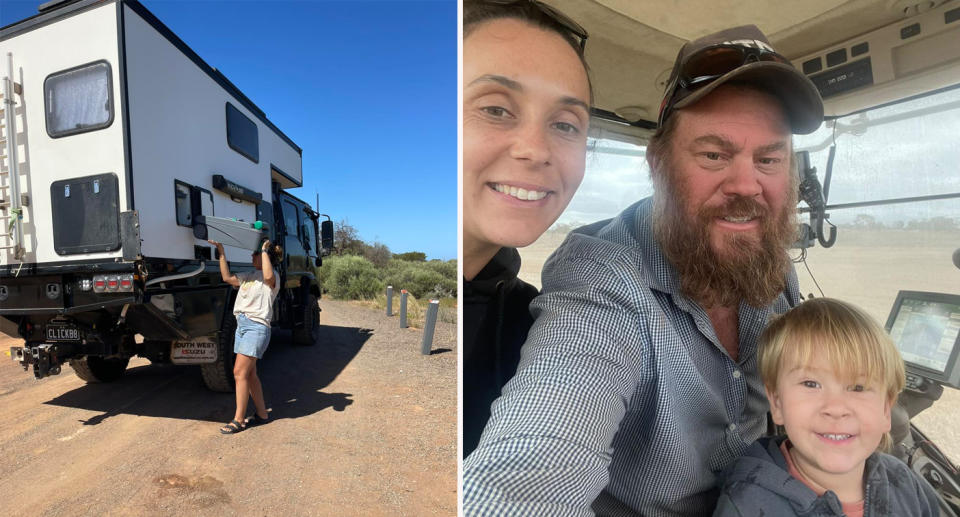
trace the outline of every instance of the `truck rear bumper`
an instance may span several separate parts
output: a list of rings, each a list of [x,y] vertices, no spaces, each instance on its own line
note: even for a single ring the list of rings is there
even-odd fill
[[[72,275],[44,275],[40,276],[7,277],[0,280],[0,315],[61,314],[78,313],[131,303],[136,303],[138,296],[137,292],[107,293],[99,293],[81,290],[78,286],[79,277]],[[93,275],[84,275],[87,279]]]

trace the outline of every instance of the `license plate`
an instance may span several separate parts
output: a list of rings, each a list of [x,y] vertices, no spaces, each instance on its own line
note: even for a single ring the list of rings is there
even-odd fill
[[[217,360],[217,346],[214,342],[203,339],[194,340],[174,341],[171,347],[171,361],[175,364],[197,364],[212,363]]]
[[[67,324],[50,324],[46,326],[46,336],[48,341],[53,342],[77,342],[81,341],[80,329],[75,326]]]

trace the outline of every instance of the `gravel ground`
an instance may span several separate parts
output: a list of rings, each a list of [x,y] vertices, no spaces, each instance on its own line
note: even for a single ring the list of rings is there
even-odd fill
[[[0,361],[0,473],[0,484],[6,487],[0,515],[11,515],[456,515],[456,325],[438,323],[433,355],[420,355],[421,331],[398,328],[397,318],[342,302],[322,300],[321,339],[313,348],[288,345],[289,335],[278,331],[259,368],[271,414],[271,423],[231,436],[220,435],[217,429],[233,415],[234,395],[207,392],[196,368],[153,365],[142,359],[134,359],[122,380],[108,384],[85,384],[66,367],[61,375],[37,381],[11,360]],[[18,340],[0,337],[1,349],[18,344]]]

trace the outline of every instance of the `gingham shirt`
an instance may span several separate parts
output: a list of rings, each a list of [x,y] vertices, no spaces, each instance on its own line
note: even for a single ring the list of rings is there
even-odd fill
[[[765,431],[767,403],[757,369],[756,340],[773,312],[781,313],[799,302],[796,274],[790,270],[787,290],[770,307],[756,309],[741,303],[739,310],[739,361],[733,362],[719,342],[706,311],[679,292],[678,276],[655,244],[650,219],[652,200],[644,199],[613,218],[572,232],[546,263],[543,272],[543,293],[530,306],[536,320],[528,335],[516,375],[503,389],[476,451],[464,463],[464,511],[466,515],[636,515],[652,516],[711,515],[716,502],[718,475]]]

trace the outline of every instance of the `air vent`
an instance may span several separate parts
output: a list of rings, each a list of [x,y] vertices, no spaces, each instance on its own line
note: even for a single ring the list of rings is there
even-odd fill
[[[914,16],[923,13],[943,4],[949,0],[891,0],[889,4],[890,9],[908,16]]]

